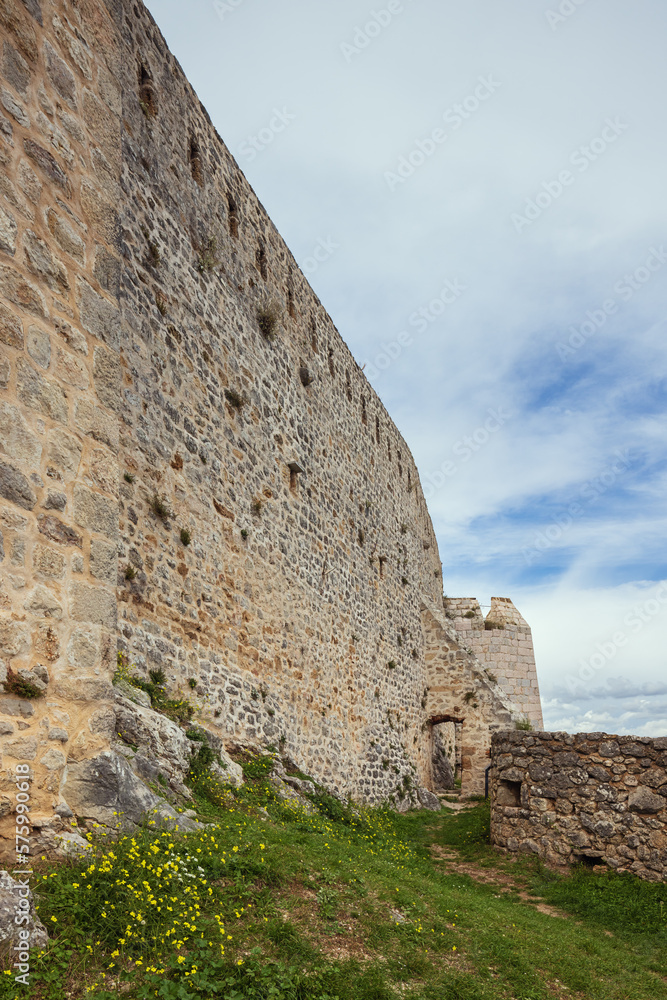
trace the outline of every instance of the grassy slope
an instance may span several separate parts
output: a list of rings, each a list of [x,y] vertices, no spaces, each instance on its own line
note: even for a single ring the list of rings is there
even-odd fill
[[[394,997],[472,1000],[583,997],[604,1000],[667,999],[667,886],[652,886],[632,878],[581,872],[570,878],[555,877],[532,862],[514,862],[488,848],[486,805],[459,815],[422,813],[401,817],[373,812],[356,819],[324,798],[316,815],[274,802],[260,772],[255,783],[225,805],[201,804],[208,822],[215,818],[218,826],[182,839],[149,830],[115,844],[102,844],[92,861],[43,870],[39,913],[54,937],[48,953],[33,959],[33,989],[15,991],[11,976],[0,976],[0,997],[26,996],[54,1000],[65,997],[196,1000],[255,998],[281,1000],[387,1000]],[[564,918],[538,911],[532,901],[517,894],[526,889],[571,915]],[[433,859],[430,846],[452,853],[454,861]]]

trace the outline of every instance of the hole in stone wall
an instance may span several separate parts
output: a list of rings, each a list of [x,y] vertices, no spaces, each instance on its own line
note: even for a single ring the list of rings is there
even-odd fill
[[[385,556],[379,556],[379,570],[380,578],[384,578],[384,569],[387,557]]]
[[[411,474],[410,470],[408,470],[407,477],[407,487],[408,491],[412,491],[412,485]]]
[[[150,73],[146,66],[142,63],[139,68],[139,100],[143,111],[146,117],[154,117],[157,113],[157,100],[152,78]]]
[[[582,854],[574,854],[574,862],[590,869],[594,868],[594,867],[603,863],[603,854],[580,853]]]
[[[298,476],[303,474],[304,470],[295,462],[291,462],[288,466],[290,474],[290,489],[292,492],[296,492],[298,487]]]
[[[389,440],[387,441],[388,457],[390,463],[392,459],[392,455],[391,444]]]
[[[380,444],[381,439],[380,430],[380,424],[379,417],[376,417],[376,440],[377,444]]]
[[[188,157],[193,179],[201,186],[203,178],[202,174],[201,153],[199,144],[195,136],[191,134],[189,142]]]
[[[262,278],[266,280],[268,276],[267,255],[264,246],[260,244],[259,248],[256,251],[256,265]]]
[[[238,211],[236,203],[232,196],[228,193],[227,197],[228,211],[228,223],[230,235],[234,238],[238,238],[239,232],[239,222]]]
[[[332,377],[335,376],[335,369],[333,357],[334,352],[331,346],[328,351],[328,364],[330,373]]]
[[[316,322],[314,317],[311,317],[310,337],[311,347],[313,351],[317,353],[318,349],[317,332]]]
[[[521,789],[522,785],[521,781],[503,780],[498,781],[497,798],[497,803],[500,805],[515,807],[520,807],[521,803]]]
[[[365,426],[367,423],[367,414],[366,401],[364,397],[361,398],[362,418],[362,422]]]
[[[296,309],[295,309],[293,292],[288,288],[287,295],[287,310],[289,315],[292,319],[296,319]]]
[[[348,401],[352,403],[352,394],[351,379],[349,370],[346,370],[346,393]]]

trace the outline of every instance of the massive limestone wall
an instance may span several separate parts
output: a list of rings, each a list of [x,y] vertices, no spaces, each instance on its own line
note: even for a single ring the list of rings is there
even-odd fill
[[[535,730],[543,730],[543,720],[531,628],[509,598],[492,597],[490,608],[485,618],[478,600],[467,598],[445,598],[446,614],[465,644],[472,650],[477,658],[496,679],[508,698]]]
[[[221,140],[146,10],[138,3],[2,2],[2,205],[0,209],[1,433],[2,607],[0,654],[10,682],[0,700],[4,812],[11,810],[12,768],[18,760],[34,766],[34,819],[46,818],[67,794],[68,768],[98,757],[110,744],[115,726],[111,686],[118,644],[139,673],[162,667],[171,691],[189,698],[210,730],[279,744],[322,782],[372,801],[387,797],[407,774],[416,783],[429,782],[431,745],[424,737],[426,675],[421,621],[422,595],[437,603],[443,590],[438,549],[411,454]],[[16,678],[47,689],[40,699],[21,698]]]
[[[432,781],[432,728],[443,715],[465,716],[476,756],[463,787],[478,791],[496,709],[507,720],[512,710],[443,617],[441,563],[412,455],[212,125],[145,7],[129,0],[0,0],[2,42],[0,140],[0,673],[6,692],[0,696],[0,835],[12,836],[13,774],[17,761],[31,764],[34,826],[46,828],[67,817],[68,786],[78,804],[96,774],[112,781],[126,772],[111,748],[122,717],[112,686],[118,648],[139,675],[163,669],[170,693],[190,701],[200,723],[216,736],[274,744],[330,788],[373,802]],[[444,666],[459,675],[454,691],[443,691]]]

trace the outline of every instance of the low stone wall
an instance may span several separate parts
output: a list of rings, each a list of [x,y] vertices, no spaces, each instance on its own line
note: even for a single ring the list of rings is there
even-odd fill
[[[491,799],[491,842],[512,851],[535,854],[553,863],[605,864],[616,870],[627,870],[652,881],[667,880],[667,737],[655,739],[599,733],[576,734],[516,731],[495,733],[492,738]]]

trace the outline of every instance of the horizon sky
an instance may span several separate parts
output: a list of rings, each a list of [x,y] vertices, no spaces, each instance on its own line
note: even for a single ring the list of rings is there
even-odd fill
[[[445,591],[449,596],[511,597],[533,629],[546,729],[667,736],[667,558],[665,392],[667,388],[667,320],[663,303],[667,273],[667,201],[664,194],[667,8],[657,0],[505,0],[470,0],[466,5],[449,0],[339,0],[338,4],[259,0],[148,0],[147,5],[222,137],[414,453],[440,547]]]

